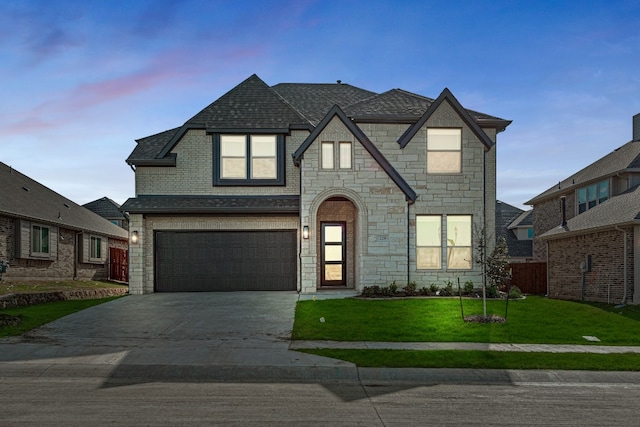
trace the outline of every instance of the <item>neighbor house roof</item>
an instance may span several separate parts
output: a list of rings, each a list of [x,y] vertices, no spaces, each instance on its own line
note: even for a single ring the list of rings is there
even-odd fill
[[[242,131],[258,130],[286,133],[293,129],[304,129],[312,131],[335,105],[344,111],[347,117],[355,121],[389,122],[414,124],[426,117],[439,105],[440,99],[434,100],[396,88],[380,94],[340,82],[332,84],[282,83],[270,87],[254,74],[199,112],[181,126],[150,136],[136,140],[137,145],[127,159],[129,165],[144,165],[175,166],[175,157],[170,152],[189,129],[203,129],[209,132]],[[502,119],[462,108],[446,88],[447,100],[456,105],[464,119],[486,145],[491,142],[480,128],[486,126],[495,127],[500,132],[511,122]],[[415,125],[409,128],[417,132]]]
[[[127,239],[129,235],[126,231],[91,211],[66,198],[5,164],[0,162],[0,187],[2,194],[0,198],[0,214],[9,216],[58,226],[74,230],[98,234],[116,238]]]
[[[120,205],[111,199],[107,197],[104,197],[82,205],[84,207],[99,215],[104,218],[111,219],[116,219],[125,218],[125,216],[120,209]]]
[[[621,172],[633,171],[640,172],[640,141],[631,141],[620,147],[586,167],[570,176],[537,196],[526,202],[527,205],[533,205],[550,198],[554,197],[596,181],[607,178]]]
[[[144,195],[134,198],[130,198],[122,205],[121,210],[131,213],[161,213],[166,214],[173,213],[208,214],[217,213],[221,214],[242,212],[247,213],[272,214],[281,213],[297,214],[299,210],[299,196],[295,195],[273,196],[175,196],[153,195]]]
[[[497,200],[495,213],[496,217],[496,242],[500,237],[504,237],[511,257],[532,257],[533,252],[532,247],[532,240],[519,240],[512,229],[518,226],[526,226],[532,224],[526,224],[528,218],[530,218],[532,210],[524,211],[507,203]]]
[[[539,236],[544,239],[554,239],[566,237],[577,234],[584,234],[584,232],[591,232],[623,226],[640,224],[640,185],[628,190],[599,204],[592,208],[568,220],[565,226],[560,225]]]

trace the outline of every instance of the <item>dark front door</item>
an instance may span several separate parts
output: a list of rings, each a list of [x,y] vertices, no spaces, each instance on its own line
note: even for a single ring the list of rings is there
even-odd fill
[[[321,246],[322,250],[321,259],[321,284],[324,286],[342,286],[346,285],[346,222],[323,222],[321,225]]]

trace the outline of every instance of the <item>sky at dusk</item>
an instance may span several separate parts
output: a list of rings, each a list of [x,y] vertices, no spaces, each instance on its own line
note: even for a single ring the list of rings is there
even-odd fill
[[[81,205],[106,195],[120,204],[135,195],[134,174],[125,161],[139,139],[180,125],[253,73],[270,85],[281,83],[332,83],[337,80],[378,93],[397,88],[434,98],[447,86],[464,107],[514,121],[498,138],[498,199],[521,208],[524,202],[632,139],[632,116],[640,112],[640,1],[516,1],[348,1],[225,1],[111,0],[107,1],[3,0],[0,5],[0,160]]]

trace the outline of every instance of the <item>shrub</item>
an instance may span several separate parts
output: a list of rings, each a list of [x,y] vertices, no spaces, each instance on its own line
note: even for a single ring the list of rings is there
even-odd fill
[[[515,299],[522,298],[522,293],[520,289],[516,286],[511,286],[509,290],[509,298],[511,299]]]
[[[389,288],[388,288],[391,294],[395,294],[397,290],[398,287],[395,280],[390,284]]]
[[[412,296],[416,295],[416,289],[417,287],[415,282],[413,281],[411,282],[409,282],[403,289],[406,295],[408,296]]]
[[[469,280],[465,282],[464,287],[464,293],[465,295],[469,295],[473,293],[474,288],[474,284],[473,281]]]
[[[431,283],[429,286],[429,291],[431,295],[435,295],[439,288],[438,287],[435,283]]]

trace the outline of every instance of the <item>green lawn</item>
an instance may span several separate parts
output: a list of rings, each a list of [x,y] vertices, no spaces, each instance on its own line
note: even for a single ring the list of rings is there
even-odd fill
[[[540,297],[529,297],[525,300],[509,301],[507,323],[480,324],[463,322],[459,300],[454,298],[429,298],[376,300],[358,299],[304,301],[298,302],[292,338],[300,340],[423,342],[547,343],[554,344],[640,345],[640,305],[617,308],[613,305],[552,300]],[[640,354],[633,353],[613,354],[557,353],[442,350],[433,351],[322,349],[306,349],[300,351],[349,361],[363,367],[469,368],[498,369],[562,369],[640,371]],[[464,315],[482,314],[482,301],[467,299],[463,301]],[[488,314],[505,315],[505,301],[488,301]],[[598,337],[602,342],[593,343],[583,339],[585,335]]]
[[[459,300],[454,298],[428,298],[377,300],[357,299],[302,301],[297,304],[295,322],[292,337],[297,340],[440,342],[533,343],[564,344],[640,345],[640,307],[628,306],[621,309],[600,305],[548,299],[541,297],[531,296],[523,300],[510,301],[507,322],[490,324],[467,323],[462,321]],[[482,314],[482,301],[478,299],[464,299],[463,306],[465,315]],[[505,301],[488,301],[488,312],[504,316]],[[594,336],[600,339],[601,343],[589,343],[582,336]]]
[[[60,301],[7,309],[0,309],[0,317],[6,315],[20,318],[20,323],[14,326],[10,325],[4,326],[0,326],[0,337],[16,336],[43,325],[57,319],[93,306],[107,302],[121,297],[122,296],[99,299]]]

